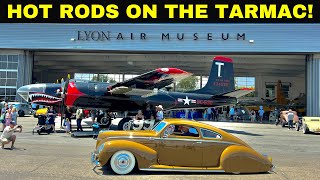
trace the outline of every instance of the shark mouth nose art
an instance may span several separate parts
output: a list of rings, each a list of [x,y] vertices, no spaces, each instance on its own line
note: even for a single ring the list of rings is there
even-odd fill
[[[40,102],[51,103],[56,103],[62,101],[62,99],[60,98],[55,97],[50,95],[38,93],[33,93],[35,94],[30,94],[29,97],[31,101],[31,102],[35,103],[39,102],[38,103]]]

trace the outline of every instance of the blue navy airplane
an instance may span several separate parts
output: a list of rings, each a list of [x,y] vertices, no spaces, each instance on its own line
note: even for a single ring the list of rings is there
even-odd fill
[[[161,104],[164,110],[187,109],[193,109],[209,107],[213,107],[227,105],[232,105],[237,103],[237,98],[252,92],[251,90],[235,90],[233,63],[232,59],[225,57],[219,56],[214,58],[207,84],[203,88],[192,91],[184,92],[176,92],[161,90],[165,87],[179,80],[183,79],[192,75],[192,74],[177,68],[159,68],[123,82],[111,84],[112,83],[97,82],[69,79],[67,78],[65,82],[62,80],[61,84],[50,83],[42,84],[33,84],[24,86],[18,89],[17,93],[24,99],[29,102],[44,105],[60,105],[69,106],[77,108],[90,109],[100,109],[109,112],[115,112],[136,111],[145,109],[147,105],[153,106]],[[127,117],[118,123],[122,124],[130,120]]]

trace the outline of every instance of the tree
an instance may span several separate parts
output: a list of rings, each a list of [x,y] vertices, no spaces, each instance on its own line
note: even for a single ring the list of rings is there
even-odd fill
[[[191,76],[182,80],[177,83],[177,89],[181,91],[184,91],[195,90],[197,86],[196,85],[198,81],[198,77],[194,76]]]
[[[91,80],[93,81],[106,82],[112,83],[116,83],[117,82],[113,79],[108,77],[108,75],[101,75],[97,76],[99,75],[94,75]]]

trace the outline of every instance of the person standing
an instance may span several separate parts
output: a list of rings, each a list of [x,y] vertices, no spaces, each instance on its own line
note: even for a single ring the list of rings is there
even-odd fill
[[[81,123],[84,116],[84,114],[83,109],[79,108],[80,109],[77,109],[76,113],[77,125],[77,129],[78,133],[80,130],[82,132],[83,131]]]
[[[156,124],[164,119],[163,110],[163,109],[162,105],[158,105],[157,107],[156,105],[156,112],[157,110],[156,115],[156,119],[155,122],[156,120],[155,124]]]
[[[262,121],[260,123],[264,122],[263,121],[263,117],[264,113],[263,106],[260,106],[260,108],[258,112],[260,117],[260,121]]]
[[[146,120],[147,118],[147,120],[151,119],[152,114],[152,110],[150,109],[150,105],[147,105],[145,110],[144,110],[143,114]]]
[[[207,108],[207,115],[208,121],[211,121],[212,119],[212,109],[211,108]]]
[[[53,126],[53,129],[56,134],[55,124],[56,112],[53,108],[53,106],[50,106],[50,107],[47,113],[48,113],[49,119],[49,125]]]
[[[274,111],[275,121],[276,125],[278,125],[280,116],[280,113],[278,109],[277,108],[276,106]]]
[[[17,125],[17,121],[18,113],[17,114],[15,106],[12,110],[11,117],[12,119],[10,120],[16,124],[14,125]]]
[[[294,114],[290,108],[289,111],[287,115],[288,115],[288,129],[289,131],[292,127],[293,129],[293,124]]]
[[[251,115],[251,122],[254,122],[255,120],[256,114],[254,110],[252,108],[251,112],[250,117]]]
[[[234,119],[235,111],[234,107],[231,107],[229,112],[230,120],[233,121]]]
[[[8,105],[9,104],[5,103],[3,108],[1,110],[1,115],[3,128],[2,131],[5,129],[6,125],[6,119],[5,116],[6,118],[6,113],[9,108],[8,109]]]
[[[5,126],[9,126],[10,124],[11,121],[12,123],[12,109],[9,108],[7,111],[6,115],[5,116],[5,122],[6,120],[5,125]]]
[[[71,122],[72,112],[70,106],[67,106],[65,113],[66,125],[67,127],[67,122],[69,122],[69,130],[72,131],[72,126]]]
[[[92,109],[91,111],[91,115],[92,123],[93,125],[95,123],[95,119],[97,115],[97,113],[96,109]]]

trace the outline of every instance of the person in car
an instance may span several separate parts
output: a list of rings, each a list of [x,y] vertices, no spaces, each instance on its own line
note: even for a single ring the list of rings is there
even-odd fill
[[[194,131],[195,129],[194,128],[190,128],[186,126],[180,126],[179,129],[182,133],[181,135],[184,136],[191,136],[198,137],[198,134],[196,134],[190,131]]]

